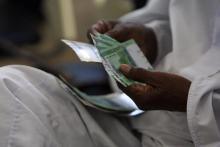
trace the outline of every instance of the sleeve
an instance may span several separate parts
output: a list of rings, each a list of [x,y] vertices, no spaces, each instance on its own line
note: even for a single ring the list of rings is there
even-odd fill
[[[220,128],[219,130],[220,121],[220,71],[211,76],[203,77],[198,78],[193,81],[189,92],[187,108],[187,117],[189,129],[191,133],[192,138],[194,142],[195,146],[207,147],[214,146],[220,146]]]
[[[144,24],[147,28],[148,27],[152,28],[155,33],[157,39],[158,45],[158,55],[155,63],[157,63],[163,57],[172,50],[172,38],[170,26],[169,17],[169,10],[170,0],[150,0],[144,8],[137,10],[126,15],[120,18],[120,21],[125,22],[135,22]]]
[[[189,129],[194,142],[196,146],[206,147],[215,146],[220,146],[220,57],[220,45],[219,41],[220,29],[220,19],[216,21],[215,28],[213,32],[213,41],[211,47],[197,62],[190,66],[182,70],[180,74],[191,80],[192,82],[189,92],[187,106],[187,117]]]
[[[196,146],[208,147],[213,146],[220,146],[220,88],[220,64],[219,60],[220,54],[220,47],[211,49],[204,55],[193,65],[182,70],[179,74],[185,77],[192,81],[188,96],[187,109],[187,119],[190,132],[193,140]]]

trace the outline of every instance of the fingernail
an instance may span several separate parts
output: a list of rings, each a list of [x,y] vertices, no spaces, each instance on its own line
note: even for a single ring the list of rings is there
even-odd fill
[[[127,73],[131,70],[131,66],[126,64],[121,64],[120,66],[120,70],[125,73]]]

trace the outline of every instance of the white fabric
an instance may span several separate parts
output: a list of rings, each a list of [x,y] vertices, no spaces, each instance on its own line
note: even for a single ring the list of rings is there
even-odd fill
[[[145,13],[147,12],[156,18],[150,20],[158,21],[154,23],[147,21],[145,25],[152,27],[156,34],[159,45],[159,58],[164,57],[162,60],[156,62],[155,68],[162,71],[175,73],[184,76],[192,81],[192,83],[188,97],[187,112],[187,120],[191,136],[195,146],[210,147],[216,147],[220,146],[220,131],[219,127],[220,123],[219,110],[220,106],[219,85],[220,81],[219,77],[220,63],[220,1],[218,0],[151,0],[149,5],[144,8],[137,13],[129,14],[121,19],[124,21],[128,21],[143,22],[143,20],[148,20],[149,16]],[[172,42],[165,37],[161,37],[170,33],[169,29],[166,28],[169,23],[171,31],[170,38],[172,37]],[[157,114],[158,117],[166,115],[165,111]],[[159,16],[163,16],[161,20],[158,20]],[[168,42],[173,49],[166,48],[169,47]],[[160,25],[161,21],[165,23],[164,25]],[[149,117],[145,117],[145,119],[152,119]],[[169,15],[169,19],[164,20]]]
[[[140,146],[140,142],[132,134],[129,130],[112,116],[98,112],[93,112],[96,117],[99,118],[99,122],[97,123],[84,107],[69,92],[62,88],[56,78],[46,73],[36,69],[24,66],[9,66],[0,68],[0,146],[3,147],[115,147],[124,146],[129,147]]]
[[[0,100],[0,146],[5,147],[31,147],[73,147],[71,146],[84,147],[86,146],[91,147],[137,147],[141,146],[145,147],[164,146],[175,147],[178,145],[179,147],[192,146],[191,139],[188,132],[185,118],[185,114],[176,112],[176,113],[167,112],[168,115],[163,116],[158,119],[157,111],[147,112],[143,115],[137,116],[133,118],[129,118],[120,117],[120,120],[128,122],[126,123],[122,123],[112,115],[91,109],[87,110],[71,93],[67,87],[59,82],[55,77],[42,71],[26,66],[8,66],[0,68],[0,91],[1,95]],[[141,134],[141,138],[136,138],[133,134],[131,130],[135,130]],[[151,118],[151,120],[147,120],[146,118]],[[173,123],[169,123],[171,119]],[[184,125],[176,125],[180,123]],[[167,127],[163,127],[165,123]]]

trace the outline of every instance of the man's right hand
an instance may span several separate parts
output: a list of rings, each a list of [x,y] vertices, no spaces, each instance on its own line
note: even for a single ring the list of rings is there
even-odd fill
[[[103,33],[101,34],[106,34],[119,41],[119,42],[123,42],[128,40],[130,39],[134,39],[137,43],[151,64],[154,63],[155,60],[157,55],[157,42],[156,37],[152,29],[147,27],[142,24],[130,22],[109,21],[100,20],[89,29],[87,34],[89,39],[91,39],[90,37],[90,33],[93,34],[96,32]]]

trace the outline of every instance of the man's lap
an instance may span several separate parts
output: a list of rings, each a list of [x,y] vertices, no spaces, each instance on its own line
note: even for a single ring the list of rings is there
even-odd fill
[[[2,87],[0,90],[1,95],[0,100],[1,109],[0,114],[1,119],[5,120],[0,122],[0,139],[1,145],[5,145],[14,144],[22,146],[40,146],[54,146],[52,147],[61,146],[86,146],[90,147],[99,146],[113,147],[119,146],[108,135],[96,122],[87,111],[84,106],[60,86],[55,77],[43,72],[29,67],[21,66],[13,66],[9,67],[4,67],[0,69],[0,86]],[[133,137],[133,144],[129,145],[132,138],[123,144],[120,145],[131,146],[137,146],[135,140],[136,138],[131,135],[124,134],[124,138],[129,136]],[[131,133],[130,132],[125,129],[123,130],[127,133]],[[114,118],[110,119],[114,121]]]
[[[126,126],[113,116],[96,110],[87,109],[69,93],[62,88],[56,78],[46,73],[36,69],[24,66],[9,66],[0,69],[0,91],[1,95],[0,100],[0,141],[1,145],[16,144],[23,146],[29,146],[35,144],[35,146],[66,146],[104,146],[108,147],[121,146],[140,146],[139,140],[132,134],[131,129],[136,129],[138,131],[142,134],[142,142],[143,146],[166,146],[166,142],[172,146],[180,144],[191,146],[190,138],[188,134],[185,115],[180,113],[176,113],[157,111],[147,112],[143,115],[127,119],[126,120],[130,119],[132,123],[131,128],[126,127]]]

